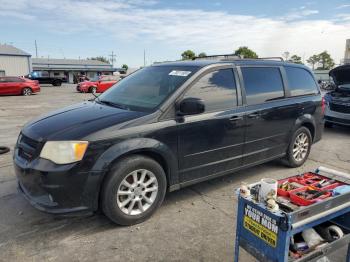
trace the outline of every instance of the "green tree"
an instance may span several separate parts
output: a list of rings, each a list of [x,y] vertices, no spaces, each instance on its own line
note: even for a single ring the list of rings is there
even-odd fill
[[[122,68],[125,69],[126,72],[128,69],[128,65],[124,64],[123,63]]]
[[[202,52],[198,54],[198,57],[206,57],[207,56],[205,52]]]
[[[185,51],[181,54],[182,58],[182,60],[193,60],[191,59],[195,58],[195,53],[191,50],[187,50]]]
[[[258,55],[252,50],[245,46],[241,46],[243,47],[239,47],[234,53],[234,55],[240,56],[244,58],[254,58],[252,59],[258,58]]]
[[[110,61],[105,57],[101,56],[97,56],[97,57],[86,58],[89,60],[96,60],[110,64]]]
[[[289,60],[290,62],[298,64],[303,64],[302,62],[302,58],[300,56],[296,55],[292,55],[290,59]]]
[[[312,65],[312,69],[314,70],[315,69],[315,65],[316,65],[320,62],[320,58],[319,55],[311,55],[313,56],[309,57],[310,58],[306,60],[308,64]]]
[[[330,55],[327,51],[324,51],[318,55],[319,59],[319,64],[322,66],[317,69],[329,70],[333,68],[335,64],[334,61]]]

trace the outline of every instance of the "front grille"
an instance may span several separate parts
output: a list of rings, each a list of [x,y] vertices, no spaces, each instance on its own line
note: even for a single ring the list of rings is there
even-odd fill
[[[339,112],[343,113],[350,114],[350,104],[338,104],[330,103],[330,110],[332,111]]]
[[[39,142],[32,139],[22,134],[21,134],[17,144],[18,150],[18,155],[23,158],[29,161],[33,160],[33,159],[39,155],[39,150],[40,150],[39,146],[40,146]]]

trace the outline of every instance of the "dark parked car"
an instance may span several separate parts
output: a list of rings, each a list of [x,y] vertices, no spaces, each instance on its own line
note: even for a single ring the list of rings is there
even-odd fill
[[[61,86],[63,82],[67,82],[67,80],[65,76],[58,76],[60,75],[55,76],[55,73],[51,73],[47,71],[35,71],[30,74],[26,76],[25,77],[32,80],[36,80],[41,84],[50,84],[54,86]]]
[[[350,126],[350,65],[344,65],[338,67],[331,70],[329,74],[333,79],[336,85],[336,89],[330,92],[325,95],[325,100],[327,105],[325,113],[325,126],[330,127],[334,124],[341,125]]]
[[[109,218],[118,224],[129,225],[144,221],[160,206],[167,192],[275,159],[283,159],[291,167],[301,166],[308,157],[312,143],[320,141],[324,125],[323,114],[324,106],[319,88],[310,70],[304,66],[274,61],[256,60],[207,61],[203,60],[158,64],[144,68],[127,77],[93,101],[88,101],[61,109],[29,123],[22,129],[14,154],[14,164],[20,189],[28,200],[39,209],[53,213],[63,213],[86,210],[95,211],[100,207]]]

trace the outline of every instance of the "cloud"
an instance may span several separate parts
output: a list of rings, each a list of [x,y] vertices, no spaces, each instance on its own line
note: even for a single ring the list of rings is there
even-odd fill
[[[304,18],[308,16],[314,15],[319,13],[319,11],[317,10],[306,9],[306,6],[302,6],[297,9],[293,9],[284,16],[281,18],[287,21],[296,20]]]
[[[339,18],[340,21],[350,21],[350,14],[349,13],[345,14],[346,13],[342,14],[337,14],[336,17]]]
[[[344,4],[346,5],[341,5],[336,7],[336,9],[340,9],[349,8],[350,6],[350,4]]]
[[[25,13],[36,18],[38,25],[52,28],[66,28],[56,33],[71,34],[78,32],[91,34],[91,32],[101,32],[116,39],[121,39],[125,42],[150,42],[154,46],[162,46],[174,50],[193,49],[197,52],[204,51],[208,54],[229,53],[239,46],[246,45],[253,49],[261,56],[278,56],[287,50],[292,54],[296,54],[307,57],[313,54],[328,50],[338,62],[344,54],[345,39],[350,37],[350,20],[339,17],[336,21],[320,19],[316,20],[305,19],[310,15],[317,14],[318,10],[312,10],[305,7],[294,10],[279,18],[260,17],[248,15],[231,14],[225,11],[207,11],[199,9],[178,8],[174,9],[158,7],[156,1],[147,2],[138,0],[126,1],[116,1],[62,0],[58,3],[52,0],[42,0],[32,1],[26,0],[8,1],[4,6],[4,0],[0,0],[1,14],[11,12],[12,15]],[[169,52],[169,57],[155,58],[164,60],[178,58],[179,54],[173,54]]]

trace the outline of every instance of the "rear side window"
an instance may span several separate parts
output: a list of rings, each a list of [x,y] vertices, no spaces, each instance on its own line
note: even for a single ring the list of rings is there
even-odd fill
[[[20,78],[16,77],[6,77],[5,80],[5,82],[23,82],[24,80]]]
[[[259,104],[281,98],[284,98],[284,90],[283,83],[281,75],[279,68],[267,67],[242,67],[241,69],[243,76],[246,95],[247,104],[250,105]]]
[[[311,74],[306,70],[302,68],[290,67],[285,67],[286,72],[290,91],[292,96],[298,96],[312,94],[316,94],[318,93],[318,89],[315,81]]]
[[[185,97],[192,97],[199,98],[203,100],[205,105],[205,112],[218,111],[232,108],[237,106],[237,96],[236,85],[234,75],[232,69],[222,69],[217,71],[211,72],[205,75],[196,82],[185,95]]]

